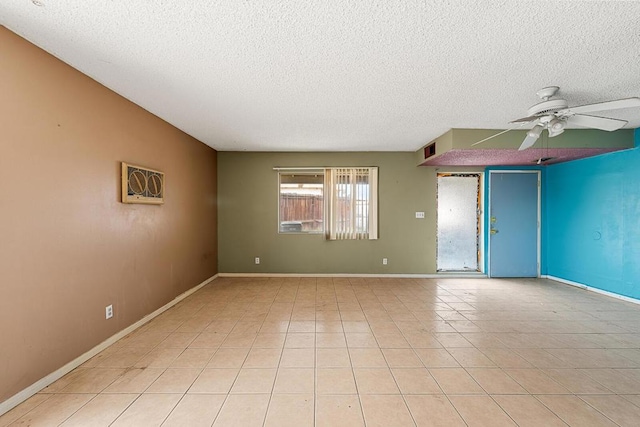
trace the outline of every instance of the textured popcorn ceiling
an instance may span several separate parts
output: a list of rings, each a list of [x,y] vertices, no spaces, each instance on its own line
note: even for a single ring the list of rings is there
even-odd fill
[[[640,2],[602,1],[483,1],[389,0],[385,1],[319,0],[292,1],[278,0],[1,0],[0,23],[122,95],[218,150],[413,151],[452,128],[504,129],[508,121],[526,115],[526,109],[537,102],[536,90],[548,85],[558,85],[570,106],[640,95]],[[636,109],[607,115],[631,120],[630,127],[640,127],[640,111]]]

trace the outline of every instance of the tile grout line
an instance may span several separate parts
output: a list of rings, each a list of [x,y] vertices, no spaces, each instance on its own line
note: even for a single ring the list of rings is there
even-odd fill
[[[271,402],[274,392],[276,383],[278,379],[280,367],[284,353],[284,351],[286,344],[287,336],[288,332],[285,333],[285,339],[282,345],[282,349],[280,353],[280,356],[278,360],[278,364],[276,368],[276,372],[271,389],[271,394],[270,392],[269,397],[265,411],[265,414],[263,419],[262,426],[265,427],[270,408]],[[287,332],[290,327],[292,313],[289,316],[289,324],[287,325]],[[296,293],[297,295],[297,288]]]
[[[366,422],[364,409],[362,403],[360,391],[358,386],[358,382],[356,378],[355,372],[355,368],[354,368],[349,345],[346,337],[346,333],[344,330],[344,326],[342,322],[342,315],[339,309],[339,303],[338,306],[338,312],[340,315],[340,319],[342,329],[345,336],[345,346],[349,360],[351,371],[353,377],[356,390],[356,394],[360,410],[360,414],[363,422],[363,426],[366,426],[367,422]],[[362,305],[358,302],[360,306]]]

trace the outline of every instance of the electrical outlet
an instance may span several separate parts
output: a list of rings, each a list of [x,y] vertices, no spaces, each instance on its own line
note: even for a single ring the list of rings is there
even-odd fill
[[[255,257],[255,263],[256,265],[260,264],[260,257]]]
[[[425,217],[425,212],[415,212],[415,218],[420,219],[424,219]]]
[[[105,313],[106,319],[109,319],[113,317],[113,307],[114,306],[110,305],[105,308]]]
[[[388,263],[388,259],[387,258],[383,258],[382,260],[382,264],[385,265],[389,264]]]

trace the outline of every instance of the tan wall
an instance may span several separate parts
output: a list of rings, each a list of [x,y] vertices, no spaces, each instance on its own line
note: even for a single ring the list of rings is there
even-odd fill
[[[416,166],[415,152],[321,153],[266,153],[220,152],[219,157],[219,270],[224,273],[340,273],[367,274],[430,274],[436,272],[436,168]],[[317,166],[379,166],[379,240],[327,241],[322,235],[278,234],[278,173],[272,169],[277,166],[284,167]],[[415,211],[425,211],[425,219],[415,219]],[[253,259],[261,256],[261,264],[256,266]],[[389,265],[382,265],[382,257],[388,258]],[[469,168],[464,170],[482,170],[482,168]]]
[[[211,276],[217,273],[216,152],[0,26],[0,403]],[[120,204],[120,164],[121,160],[160,170],[166,173],[165,205],[160,206]],[[105,305],[114,305],[115,318],[105,321]]]

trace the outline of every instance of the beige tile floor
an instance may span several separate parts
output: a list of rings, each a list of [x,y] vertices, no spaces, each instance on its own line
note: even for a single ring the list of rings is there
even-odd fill
[[[640,425],[640,306],[546,280],[321,278],[221,279],[216,280],[0,418],[0,427],[10,426],[360,426],[634,426]]]

